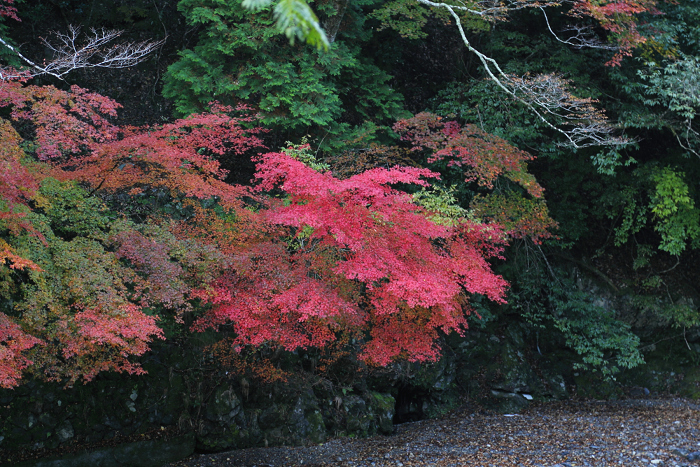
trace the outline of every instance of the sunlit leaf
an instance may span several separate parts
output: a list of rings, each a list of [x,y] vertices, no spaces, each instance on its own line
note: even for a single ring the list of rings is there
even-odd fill
[[[308,4],[302,0],[280,0],[278,4],[275,6],[274,13],[276,21],[276,27],[287,36],[292,44],[298,39],[318,48],[319,49],[328,49],[330,45],[325,33],[321,27],[317,17]]]

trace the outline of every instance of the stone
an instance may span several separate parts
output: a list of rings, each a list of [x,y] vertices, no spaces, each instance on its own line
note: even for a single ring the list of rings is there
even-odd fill
[[[347,395],[344,399],[342,403],[345,411],[346,429],[348,433],[355,433],[363,435],[367,435],[369,430],[371,418],[368,413],[366,401],[362,397],[355,395]]]
[[[289,409],[289,405],[273,403],[263,410],[258,419],[259,427],[264,430],[273,429],[285,423]]]
[[[378,431],[383,434],[391,434],[393,431],[393,420],[395,412],[395,407],[396,401],[394,397],[388,394],[384,394],[376,392],[371,393],[370,405],[376,417],[377,427]]]
[[[41,459],[19,463],[14,467],[92,467],[96,466],[105,467],[152,467],[165,465],[185,458],[194,453],[195,444],[194,435],[190,434],[170,440],[149,440],[141,441],[103,448],[68,456],[64,456],[59,459]]]
[[[542,368],[541,372],[545,388],[543,390],[541,394],[536,394],[536,396],[558,400],[564,400],[569,398],[569,394],[567,390],[565,381],[563,376],[560,374],[547,368]]]
[[[60,424],[56,431],[56,434],[61,442],[64,442],[74,437],[75,433],[72,425],[69,420],[65,420],[64,422]]]
[[[649,389],[645,387],[635,387],[631,389],[630,389],[629,393],[630,397],[637,398],[645,397],[649,395],[650,393]]]
[[[314,411],[309,413],[305,417],[308,426],[306,436],[311,442],[316,444],[326,442],[327,436],[322,414],[319,409]]]
[[[55,427],[58,423],[58,422],[55,417],[50,414],[51,413],[45,412],[47,413],[42,413],[39,417],[39,422],[46,426],[51,428]]]
[[[510,325],[506,331],[506,338],[500,347],[498,358],[493,359],[492,363],[486,367],[486,377],[489,388],[506,393],[516,393],[543,394],[545,391],[542,383],[531,367],[530,363],[526,360],[523,352],[525,347],[522,329],[517,325]]]
[[[224,384],[217,387],[212,398],[208,402],[206,406],[206,418],[211,421],[226,424],[230,423],[240,410],[240,400],[237,395],[229,385]]]
[[[696,367],[687,371],[685,374],[680,387],[680,395],[688,398],[695,399],[700,399],[700,367]]]
[[[529,404],[527,399],[522,394],[491,390],[492,397],[488,405],[495,410],[501,413],[506,413],[510,414],[517,413],[525,409]]]

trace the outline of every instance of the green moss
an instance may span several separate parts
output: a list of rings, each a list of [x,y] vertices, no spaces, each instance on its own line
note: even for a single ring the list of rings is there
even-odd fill
[[[394,397],[389,394],[384,394],[376,392],[371,392],[370,406],[375,414],[377,426],[377,431],[383,434],[391,434],[393,431],[393,418],[395,411],[395,405],[396,401]]]
[[[308,427],[307,438],[313,443],[323,443],[326,439],[326,430],[322,415],[319,410],[315,410],[310,412],[305,415],[305,418],[308,423]]]

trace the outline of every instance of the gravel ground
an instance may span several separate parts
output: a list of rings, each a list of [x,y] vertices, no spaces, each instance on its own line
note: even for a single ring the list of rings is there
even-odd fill
[[[318,446],[261,448],[230,451],[216,454],[198,455],[170,465],[173,467],[213,467],[254,466],[258,467],[315,466],[391,467],[412,466],[492,466],[497,467],[520,466],[528,467],[619,466],[700,466],[700,403],[679,399],[645,399],[618,401],[573,401],[537,404],[521,414],[507,415],[490,413],[464,407],[440,419],[398,425],[393,435],[359,440],[335,439]]]

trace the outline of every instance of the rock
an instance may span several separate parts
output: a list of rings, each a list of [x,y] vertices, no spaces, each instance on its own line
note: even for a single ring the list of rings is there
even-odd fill
[[[62,442],[66,441],[74,437],[74,430],[72,424],[67,420],[60,425],[56,431],[56,434],[60,440]]]
[[[683,457],[687,457],[689,453],[690,452],[682,448],[674,447],[672,449],[671,447],[671,452],[678,455]]]
[[[582,372],[574,375],[574,380],[577,390],[578,395],[582,397],[613,400],[619,399],[623,394],[621,386],[614,380],[603,378],[599,372],[592,372]]]
[[[645,397],[649,395],[650,393],[649,389],[648,389],[644,387],[635,387],[631,389],[630,389],[629,393],[630,397],[637,398]]]
[[[377,432],[384,434],[391,434],[393,431],[393,419],[395,412],[395,406],[396,402],[394,397],[388,394],[383,394],[376,392],[371,392],[370,406],[375,415],[377,424]]]
[[[320,443],[326,440],[327,435],[322,413],[315,398],[313,391],[309,390],[301,393],[287,421],[288,430],[294,442],[302,444],[307,440],[313,443]]]
[[[287,415],[290,412],[289,405],[273,403],[263,410],[258,419],[259,427],[264,430],[273,429],[285,423]]]
[[[287,429],[283,431],[282,427],[276,427],[265,432],[265,440],[266,446],[274,446],[283,445],[288,443],[289,438]]]
[[[40,422],[44,425],[51,428],[55,427],[58,423],[58,422],[54,416],[47,412],[48,413],[42,413],[39,417],[39,422]]]
[[[117,431],[122,429],[122,424],[117,420],[113,418],[107,417],[106,417],[103,422],[103,426],[104,425],[113,430]]]
[[[195,446],[194,435],[190,434],[185,436],[169,440],[150,440],[124,444],[107,448],[102,448],[69,456],[64,456],[59,459],[44,459],[19,463],[14,467],[92,467],[96,466],[105,467],[156,467],[180,460],[192,454]]]
[[[346,428],[349,433],[355,433],[366,436],[368,434],[370,426],[371,418],[368,413],[366,401],[362,397],[355,395],[347,395],[342,402],[345,410]]]
[[[488,405],[495,410],[501,413],[517,413],[525,409],[529,404],[527,399],[522,394],[505,392],[495,390],[491,390],[492,397],[489,401]]]
[[[501,346],[499,356],[487,368],[487,380],[490,388],[507,393],[519,393],[540,394],[544,392],[544,388],[541,382],[532,369],[530,364],[525,358],[524,354],[525,346],[522,332],[519,326],[513,325],[506,330],[507,337]]]
[[[211,421],[226,424],[230,423],[239,411],[240,401],[233,389],[228,384],[224,384],[216,388],[213,396],[206,406],[206,418]]]
[[[326,440],[327,436],[322,414],[319,409],[309,413],[305,417],[308,426],[306,434],[307,439],[313,443],[321,443]]]
[[[557,400],[564,400],[569,398],[569,394],[567,390],[565,381],[562,375],[553,371],[548,368],[542,368],[541,372],[543,380],[544,386],[543,392],[540,394],[535,393],[535,396],[539,396],[545,398],[551,398]]]
[[[236,422],[240,429],[239,437],[241,441],[241,445],[246,447],[253,446],[259,446],[263,444],[265,436],[258,424],[258,417],[262,411],[259,409],[251,408],[247,408],[239,413],[236,418]],[[201,447],[198,443],[198,450]]]

